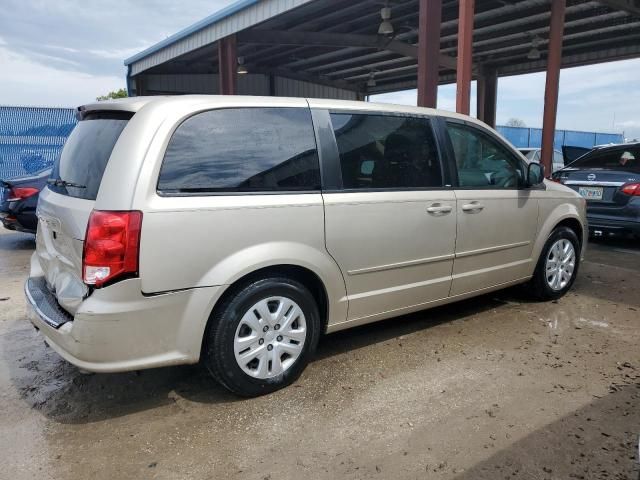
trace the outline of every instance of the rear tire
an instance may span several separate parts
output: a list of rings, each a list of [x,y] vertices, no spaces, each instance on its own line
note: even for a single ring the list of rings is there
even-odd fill
[[[577,236],[572,229],[562,226],[553,230],[542,250],[533,276],[528,285],[528,291],[530,295],[539,300],[555,300],[565,295],[573,285],[579,269],[581,246]]]
[[[239,288],[216,307],[209,321],[203,353],[204,363],[214,378],[230,391],[240,396],[253,397],[270,393],[293,383],[300,375],[313,355],[318,343],[321,325],[318,309],[313,296],[305,286],[297,281],[282,277],[273,277],[253,281]]]

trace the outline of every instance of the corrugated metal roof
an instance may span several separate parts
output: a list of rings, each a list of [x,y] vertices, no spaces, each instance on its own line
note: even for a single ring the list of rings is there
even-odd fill
[[[165,47],[219,21],[232,15],[258,2],[260,0],[240,0],[232,4],[199,21],[192,25],[170,36],[154,45],[124,60],[124,65],[129,65],[160,50]]]
[[[125,60],[123,64],[131,66],[131,75],[135,75],[152,67],[212,43],[220,39],[311,1],[313,0],[239,0],[239,1],[221,10],[143,51]]]

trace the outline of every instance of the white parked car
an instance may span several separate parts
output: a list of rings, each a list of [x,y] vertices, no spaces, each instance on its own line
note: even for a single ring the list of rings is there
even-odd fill
[[[540,162],[541,158],[541,148],[519,148],[519,151],[530,161],[536,162]],[[562,152],[554,149],[552,160],[552,167],[553,173],[561,169],[565,166],[564,158]]]

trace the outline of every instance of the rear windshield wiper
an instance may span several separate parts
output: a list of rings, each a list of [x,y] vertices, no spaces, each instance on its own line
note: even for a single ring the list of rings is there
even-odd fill
[[[60,187],[69,187],[82,188],[86,188],[86,186],[72,182],[67,181],[60,179],[48,179],[47,182],[49,184]]]

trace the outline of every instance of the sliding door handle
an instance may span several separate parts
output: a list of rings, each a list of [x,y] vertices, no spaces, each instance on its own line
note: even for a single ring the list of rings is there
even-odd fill
[[[471,202],[462,206],[462,210],[465,212],[473,213],[478,212],[484,209],[484,205],[476,201]]]
[[[439,203],[434,203],[426,209],[428,213],[435,214],[446,214],[451,212],[452,211],[452,207],[448,205],[443,205]]]

